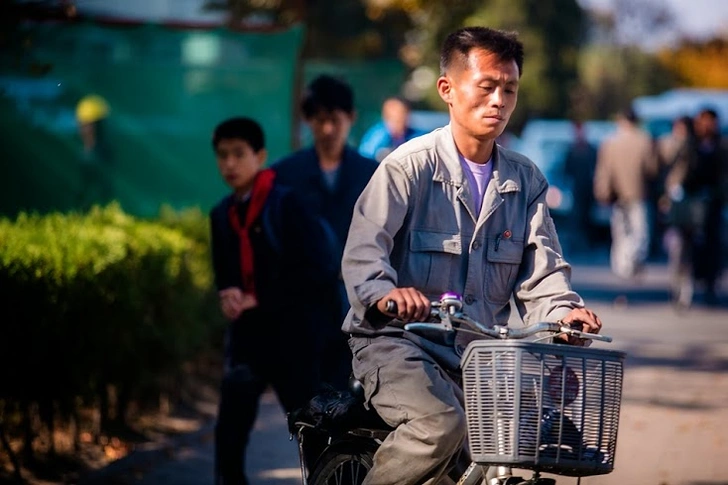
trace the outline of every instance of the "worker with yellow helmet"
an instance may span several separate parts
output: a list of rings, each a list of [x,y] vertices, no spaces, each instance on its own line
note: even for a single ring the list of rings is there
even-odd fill
[[[92,94],[82,98],[77,105],[76,110],[76,117],[79,124],[86,124],[96,122],[107,117],[110,111],[109,106],[105,99],[98,95]]]
[[[87,208],[94,204],[105,203],[111,196],[111,185],[110,174],[107,174],[110,154],[104,142],[104,120],[109,116],[110,108],[106,100],[101,96],[94,94],[89,94],[81,99],[76,106],[75,114],[79,127],[79,131],[83,144],[83,154],[80,167],[80,184],[79,203],[82,207]]]

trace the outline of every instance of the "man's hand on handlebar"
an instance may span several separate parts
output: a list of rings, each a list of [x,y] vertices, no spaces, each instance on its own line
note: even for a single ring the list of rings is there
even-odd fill
[[[426,296],[416,289],[411,288],[396,288],[392,290],[384,297],[378,301],[376,305],[378,310],[383,314],[393,318],[397,318],[405,322],[425,322],[430,318],[431,302]],[[390,300],[396,304],[397,313],[392,313],[387,310],[387,304]]]
[[[602,328],[602,323],[598,316],[591,310],[584,308],[575,308],[568,315],[561,320],[561,322],[583,332],[588,333],[598,334]],[[573,345],[584,345],[585,340],[572,336],[561,335],[560,338]]]

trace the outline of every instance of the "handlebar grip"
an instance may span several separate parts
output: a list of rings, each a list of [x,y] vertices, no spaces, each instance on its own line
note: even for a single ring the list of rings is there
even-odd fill
[[[397,314],[398,312],[398,308],[397,303],[393,300],[388,300],[386,303],[386,312],[392,314]]]
[[[576,337],[584,339],[600,341],[610,343],[613,341],[612,337],[605,335],[603,335],[572,330],[571,334]]]
[[[589,336],[585,338],[587,338],[593,340],[601,341],[605,342],[610,343],[613,341],[612,337],[606,335],[592,334],[583,334]]]

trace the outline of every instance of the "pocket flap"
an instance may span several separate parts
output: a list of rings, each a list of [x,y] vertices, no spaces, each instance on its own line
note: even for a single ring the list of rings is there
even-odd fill
[[[494,263],[521,264],[524,248],[523,243],[509,238],[501,238],[499,239],[490,239],[487,255],[487,260]]]
[[[425,252],[429,251],[436,252],[442,252],[459,255],[462,254],[462,247],[460,235],[426,231],[412,231],[410,238],[410,251]]]

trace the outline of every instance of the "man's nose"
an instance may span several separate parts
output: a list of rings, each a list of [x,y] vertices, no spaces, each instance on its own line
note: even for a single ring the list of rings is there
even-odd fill
[[[504,107],[504,93],[503,88],[498,87],[493,90],[490,99],[490,103],[491,105],[500,109]]]
[[[330,122],[325,122],[322,126],[322,130],[324,134],[329,135],[331,135],[334,131],[334,123]]]

